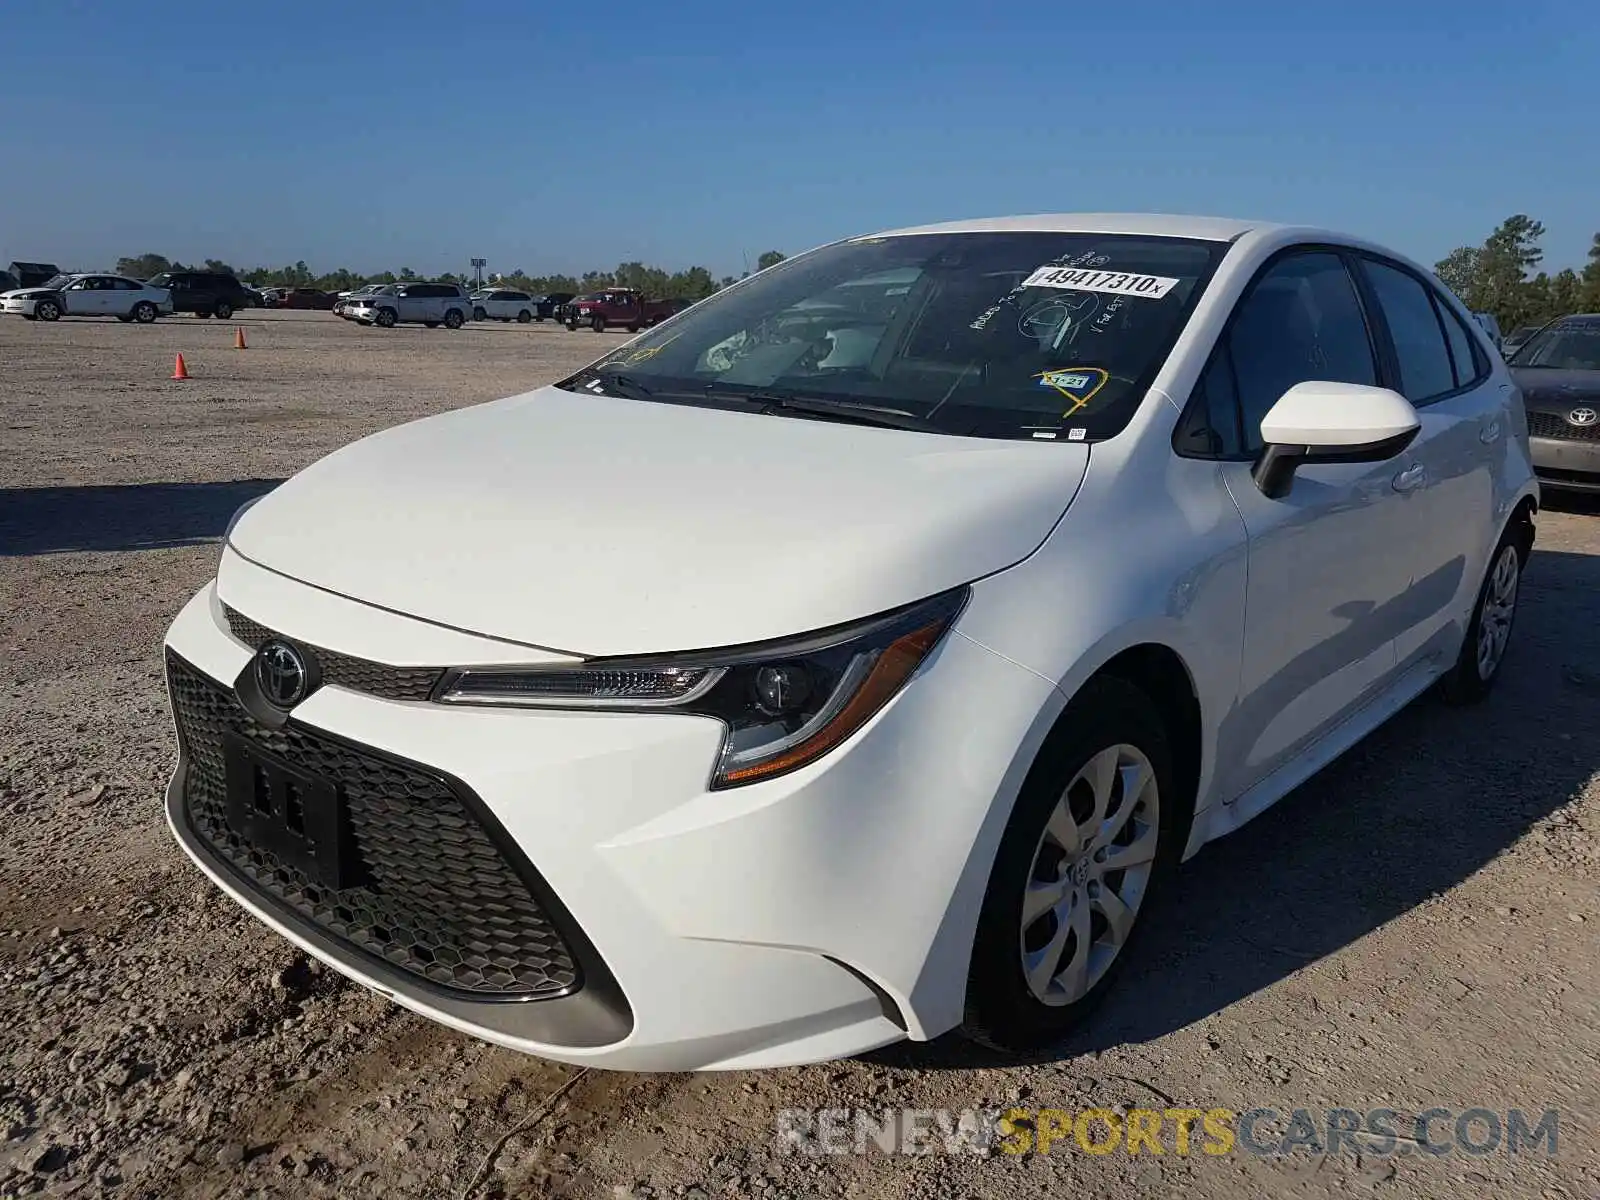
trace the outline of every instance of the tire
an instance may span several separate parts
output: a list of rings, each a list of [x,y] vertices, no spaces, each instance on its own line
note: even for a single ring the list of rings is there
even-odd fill
[[[544,322],[546,318],[542,313],[538,313],[534,315],[534,320],[540,323]]]
[[[464,325],[465,321],[464,317],[460,310],[455,309],[451,309],[445,314],[443,322],[446,328],[453,330],[458,330]]]
[[[213,311],[216,318],[220,320],[228,320],[232,315],[234,310],[231,304],[225,301],[219,301],[215,306]]]
[[[62,314],[60,303],[49,299],[37,302],[35,306],[35,315],[37,319],[47,322],[55,322]]]
[[[1476,703],[1487,697],[1499,676],[1515,620],[1522,573],[1531,552],[1533,537],[1532,524],[1520,519],[1507,528],[1491,556],[1456,663],[1437,685],[1440,697],[1448,704],[1460,706]]]
[[[391,329],[397,324],[397,314],[395,310],[386,307],[378,310],[374,317],[374,323],[382,328]]]
[[[590,321],[590,327],[595,333],[603,333],[608,325],[605,317],[601,315],[594,315]]]
[[[529,310],[523,309],[518,312],[516,318],[517,323],[524,324],[529,323],[532,319],[532,315]]]
[[[1111,989],[1141,929],[1141,920],[1175,871],[1191,822],[1174,777],[1168,738],[1158,710],[1143,691],[1117,678],[1103,677],[1086,684],[1058,720],[1023,785],[997,851],[980,914],[969,967],[963,1034],[972,1040],[1007,1054],[1027,1054],[1056,1044],[1089,1016]],[[1080,842],[1086,853],[1075,857],[1064,844],[1082,838],[1078,826],[1095,823],[1095,813],[1104,814],[1101,831]],[[1130,919],[1118,941],[1107,917],[1109,896]],[[1029,923],[1023,920],[1028,892],[1042,905]],[[1107,850],[1123,850],[1124,868],[1106,867]],[[1122,814],[1124,819],[1098,850],[1105,823]],[[1131,810],[1124,788],[1131,782],[1135,790]],[[1081,961],[1081,978],[1070,972]]]
[[[641,327],[639,323],[635,322],[627,327],[628,332],[631,334],[636,334],[640,332]]]
[[[481,321],[488,319],[486,310],[480,306],[474,309],[474,319]]]
[[[570,331],[576,331],[578,327],[578,322],[574,319],[569,319],[566,323],[566,328]]]
[[[135,322],[145,324],[154,322],[158,315],[156,307],[152,302],[142,301],[135,305],[130,315],[131,319]]]

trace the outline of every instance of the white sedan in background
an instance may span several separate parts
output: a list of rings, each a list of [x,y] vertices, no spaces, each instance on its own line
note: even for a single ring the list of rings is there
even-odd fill
[[[1431,688],[1453,704],[1481,700],[1501,674],[1539,501],[1521,398],[1484,330],[1424,267],[1376,244],[1324,230],[1205,218],[1070,214],[949,223],[849,239],[796,256],[715,295],[549,387],[378,432],[311,465],[233,519],[218,569],[168,630],[166,665],[180,751],[166,806],[176,838],[215,883],[275,929],[355,980],[445,1025],[536,1055],[609,1069],[741,1069],[816,1061],[955,1030],[1011,1053],[1053,1046],[1104,998],[1182,860],[1257,816]],[[1356,828],[1344,852],[1372,853]]]
[[[170,291],[119,275],[81,273],[59,275],[39,287],[16,289],[0,295],[0,311],[52,323],[62,317],[114,317],[125,322],[151,323],[160,315],[171,315],[173,308]]]

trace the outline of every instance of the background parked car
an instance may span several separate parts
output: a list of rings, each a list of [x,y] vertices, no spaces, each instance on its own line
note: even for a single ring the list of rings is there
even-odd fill
[[[424,282],[406,282],[386,286],[370,296],[357,299],[347,308],[348,314],[360,323],[389,328],[401,323],[419,323],[431,328],[441,325],[457,330],[472,316],[472,300],[460,285]]]
[[[562,307],[574,299],[575,293],[554,292],[534,297],[536,305],[535,314],[535,321],[543,321],[551,318],[560,319],[560,311]]]
[[[1489,336],[1497,348],[1501,348],[1503,341],[1503,334],[1497,319],[1492,313],[1484,312],[1473,312],[1473,317]]]
[[[169,291],[122,276],[96,273],[80,273],[55,276],[43,286],[11,290],[0,296],[0,311],[50,323],[64,316],[82,317],[109,316],[126,322],[151,323],[159,314],[173,311]]]
[[[488,289],[472,294],[471,299],[474,307],[472,317],[478,320],[492,319],[507,322],[515,320],[520,323],[528,323],[534,319],[536,303],[528,292],[505,289]]]
[[[14,288],[26,288],[43,286],[63,273],[55,264],[17,261],[9,263],[8,273],[15,278]]]
[[[1505,337],[1501,345],[1502,355],[1508,360],[1541,329],[1541,325],[1534,324],[1517,327]]]
[[[236,310],[250,307],[250,302],[243,284],[231,273],[203,271],[173,271],[159,274],[148,281],[149,286],[169,290],[171,294],[173,312],[192,313],[203,318],[213,317],[226,320]]]
[[[335,295],[318,289],[308,288],[290,288],[284,293],[279,306],[284,308],[310,310],[331,310],[334,306],[336,299]]]
[[[384,285],[375,283],[369,283],[356,288],[340,292],[337,297],[332,307],[334,314],[344,319],[351,319],[349,310],[354,302],[360,299],[371,295],[382,289]]]
[[[1600,493],[1600,313],[1564,316],[1538,329],[1508,361],[1511,377],[1522,393],[1533,466],[1544,488]]]
[[[598,332],[612,326],[621,326],[632,332],[654,325],[687,307],[690,302],[678,299],[652,300],[633,288],[610,288],[581,296],[564,307],[565,324],[570,331],[584,325]]]

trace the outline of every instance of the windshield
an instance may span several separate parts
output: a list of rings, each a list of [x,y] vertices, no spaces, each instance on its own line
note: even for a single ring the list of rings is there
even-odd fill
[[[1546,327],[1528,340],[1511,358],[1510,365],[1522,367],[1592,371],[1600,371],[1600,319],[1557,321]]]
[[[43,284],[38,286],[48,289],[58,289],[63,288],[73,281],[77,277],[69,274],[57,274],[49,279]]]
[[[980,232],[855,239],[789,260],[689,309],[593,366],[593,371],[623,375],[619,389],[654,399],[789,398],[896,409],[941,433],[990,437],[1100,440],[1123,429],[1169,351],[1225,247],[1223,243],[1151,236],[1033,232]]]

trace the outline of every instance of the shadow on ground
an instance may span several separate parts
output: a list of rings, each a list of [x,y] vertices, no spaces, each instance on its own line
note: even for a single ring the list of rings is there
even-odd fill
[[[1592,637],[1600,593],[1600,556],[1536,550],[1526,575],[1512,644],[1496,691],[1482,705],[1456,710],[1426,696],[1318,776],[1237,833],[1206,848],[1183,867],[1164,904],[1144,916],[1148,924],[1114,990],[1080,1032],[1032,1061],[1053,1061],[1125,1043],[1149,1041],[1192,1024],[1341,949],[1471,875],[1519,839],[1530,826],[1582,791],[1600,766],[1600,647]],[[871,1061],[907,1069],[992,1067],[1015,1063],[949,1035],[928,1043],[902,1043],[866,1056]]]
[[[165,483],[0,489],[0,558],[77,551],[111,552],[186,546],[220,539],[237,507],[275,488],[282,479],[254,479],[203,483]]]

